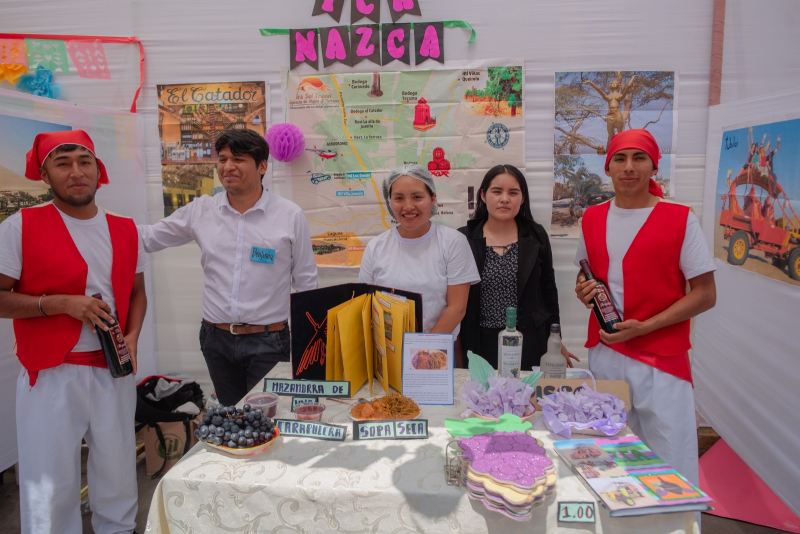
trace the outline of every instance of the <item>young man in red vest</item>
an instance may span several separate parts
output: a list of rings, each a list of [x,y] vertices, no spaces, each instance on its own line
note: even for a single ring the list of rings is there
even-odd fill
[[[134,375],[111,378],[95,329],[108,330],[100,319],[113,323],[117,316],[130,352],[135,374],[137,341],[147,307],[143,273],[147,264],[133,220],[101,211],[95,203],[95,190],[109,181],[104,165],[95,155],[93,143],[85,132],[79,130],[38,134],[27,157],[26,179],[42,180],[53,189],[53,203],[20,210],[0,225],[0,317],[14,319],[17,353],[23,368],[17,383],[16,406],[22,531],[26,533],[82,532],[80,508],[80,452],[82,439],[89,445],[87,475],[94,533],[132,532],[137,506],[134,422],[136,399]],[[100,292],[102,300],[89,296]]]
[[[615,199],[587,209],[582,220],[582,232],[575,263],[587,258],[595,277],[606,283],[623,321],[615,325],[617,332],[610,334],[602,331],[594,315],[590,315],[588,331],[589,365],[596,378],[625,380],[630,388],[632,408],[628,416],[629,426],[653,451],[694,483],[698,482],[697,437],[689,355],[690,319],[714,306],[716,295],[713,271],[715,267],[697,218],[687,206],[663,200],[661,188],[653,179],[657,172],[660,153],[655,138],[645,130],[628,130],[614,136],[609,145],[605,166],[614,186]],[[596,281],[587,281],[581,272],[576,283],[576,295],[589,309],[596,292]]]

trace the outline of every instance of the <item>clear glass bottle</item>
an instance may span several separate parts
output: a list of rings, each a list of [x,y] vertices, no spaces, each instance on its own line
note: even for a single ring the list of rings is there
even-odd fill
[[[516,330],[516,307],[508,307],[506,311],[506,328],[498,334],[498,371],[500,376],[518,378],[521,365],[523,336],[520,332]]]
[[[540,369],[543,374],[542,378],[562,379],[566,378],[567,361],[561,353],[561,348],[562,344],[560,334],[560,324],[552,324],[550,330],[550,335],[547,344],[547,352],[541,357],[540,364]]]

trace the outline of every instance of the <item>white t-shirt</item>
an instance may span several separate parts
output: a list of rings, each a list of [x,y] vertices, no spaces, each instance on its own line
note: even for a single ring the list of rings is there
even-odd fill
[[[76,246],[89,267],[85,295],[90,296],[99,292],[105,301],[111,308],[111,315],[118,316],[111,281],[111,274],[113,259],[113,251],[105,212],[99,208],[97,215],[91,219],[85,220],[75,219],[59,211]],[[22,217],[19,211],[0,224],[0,248],[3,252],[0,256],[0,273],[19,281],[22,270]],[[98,338],[84,323],[78,342],[72,350],[74,352],[86,352],[101,349]],[[136,273],[142,273],[148,267],[148,258],[144,252],[140,237],[139,240]]]
[[[480,276],[469,244],[465,236],[452,228],[432,223],[428,233],[418,238],[408,239],[401,237],[396,227],[385,232],[368,243],[363,255],[359,275],[359,282],[380,285],[422,294],[423,302],[423,328],[427,333],[435,324],[447,306],[447,286],[467,283],[474,284],[480,282]],[[459,324],[452,334],[457,335],[460,328]]]
[[[621,315],[624,313],[624,287],[622,263],[625,255],[635,237],[652,212],[654,208],[630,209],[623,209],[616,206],[614,201],[611,201],[607,219],[607,228],[606,239],[609,257],[608,280],[605,281],[610,291],[612,299]],[[716,268],[697,218],[693,212],[689,211],[687,220],[686,231],[680,254],[679,265],[684,277],[688,280],[708,272],[714,272]],[[584,238],[581,231],[579,243],[574,262],[580,268],[579,260],[588,259]]]

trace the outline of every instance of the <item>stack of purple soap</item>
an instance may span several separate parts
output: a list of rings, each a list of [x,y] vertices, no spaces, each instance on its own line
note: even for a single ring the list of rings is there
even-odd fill
[[[463,453],[462,482],[467,488],[468,496],[472,499],[482,501],[488,509],[500,512],[516,520],[526,520],[531,518],[533,506],[543,502],[546,495],[554,492],[556,479],[553,462],[547,457],[544,449],[536,439],[522,432],[495,432],[460,440],[459,444]]]

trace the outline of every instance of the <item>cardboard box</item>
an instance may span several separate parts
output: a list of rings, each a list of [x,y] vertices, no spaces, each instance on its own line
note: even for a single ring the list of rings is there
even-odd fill
[[[166,455],[167,461],[162,474],[166,473],[183,456],[186,437],[186,430],[183,422],[158,423],[164,436],[166,451],[161,446],[155,428],[147,426],[142,430],[145,444],[146,464],[146,474],[151,475],[160,470]],[[202,413],[189,422],[190,432],[190,448],[198,441],[194,434],[194,430],[198,428],[202,419]]]
[[[595,384],[595,391],[612,394],[624,402],[627,409],[631,408],[629,388],[627,382],[620,380],[597,380],[593,382],[591,379],[549,379],[541,378],[537,383],[532,399],[537,410],[541,410],[541,406],[538,403],[538,398],[552,393],[557,390],[574,391],[583,387],[584,382],[591,387]]]

